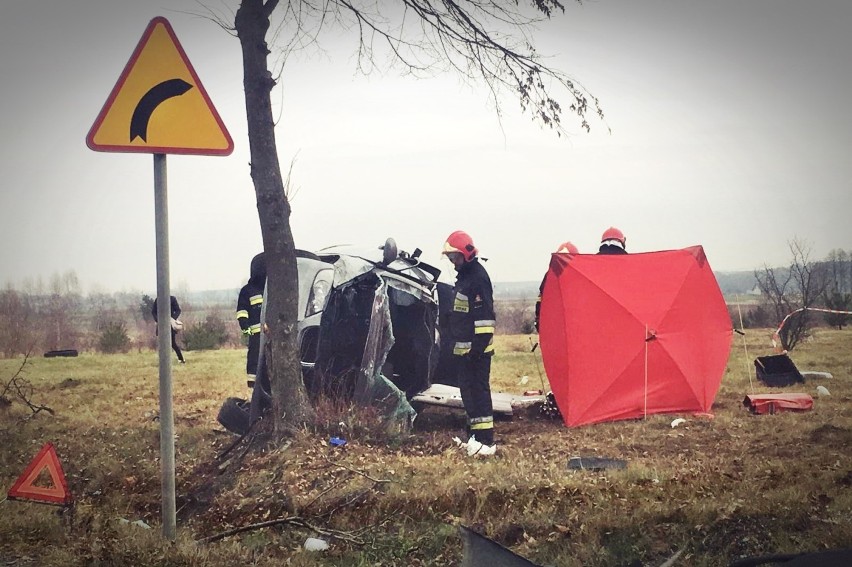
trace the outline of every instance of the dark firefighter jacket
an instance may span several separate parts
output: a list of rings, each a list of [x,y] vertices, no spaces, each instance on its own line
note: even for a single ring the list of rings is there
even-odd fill
[[[599,248],[598,254],[603,255],[619,255],[628,253],[625,249],[620,247],[616,245],[608,244],[602,244]]]
[[[236,316],[243,335],[250,336],[259,334],[261,329],[261,314],[265,281],[264,279],[252,278],[241,289],[238,296]]]
[[[461,356],[469,354],[474,357],[494,354],[493,337],[496,323],[493,302],[493,288],[488,274],[477,258],[462,265],[458,272],[454,290],[452,310],[449,314],[449,328],[453,346],[453,354]]]

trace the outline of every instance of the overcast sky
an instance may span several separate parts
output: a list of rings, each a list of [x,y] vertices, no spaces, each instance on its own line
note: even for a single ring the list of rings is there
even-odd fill
[[[852,176],[852,2],[845,0],[601,0],[580,5],[566,1],[566,11],[540,30],[538,49],[597,96],[606,114],[605,123],[591,118],[592,134],[586,134],[565,114],[571,136],[559,138],[531,122],[508,92],[501,100],[506,116],[499,122],[483,86],[464,85],[452,74],[419,81],[389,73],[364,77],[355,72],[352,43],[342,37],[329,41],[324,56],[301,56],[288,62],[276,92],[280,159],[285,168],[295,156],[292,224],[297,246],[309,250],[342,243],[377,246],[390,236],[404,249],[422,248],[426,259],[451,272],[438,253],[448,233],[460,228],[473,235],[494,281],[539,281],[557,244],[570,239],[584,252],[595,252],[602,232],[612,224],[625,231],[631,253],[702,244],[715,271],[733,271],[787,263],[788,241],[797,236],[809,243],[817,260],[835,248],[852,249],[850,180]],[[236,148],[229,157],[168,156],[171,287],[195,290],[233,288],[247,280],[249,259],[262,248],[249,164],[239,42],[210,21],[184,13],[202,11],[192,0],[13,0],[0,6],[0,119],[4,138],[0,161],[0,283],[16,283],[74,270],[85,291],[154,291],[156,284],[152,155],[93,152],[84,139],[152,17],[166,16],[232,137]],[[237,0],[209,4],[221,12],[234,9]]]

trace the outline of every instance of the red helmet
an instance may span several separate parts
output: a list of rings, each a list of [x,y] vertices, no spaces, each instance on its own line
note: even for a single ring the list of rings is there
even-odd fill
[[[478,251],[474,245],[471,237],[463,231],[458,230],[449,235],[444,245],[442,254],[447,254],[457,252],[463,255],[465,262],[469,262],[477,255]]]
[[[555,253],[564,253],[579,254],[578,248],[570,241],[566,241],[559,245]]]
[[[626,246],[626,238],[622,232],[618,228],[610,227],[603,234],[601,238],[601,242],[608,240],[616,240],[621,243],[622,247]]]

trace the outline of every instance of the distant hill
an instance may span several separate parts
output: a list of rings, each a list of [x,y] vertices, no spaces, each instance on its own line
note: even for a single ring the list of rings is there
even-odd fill
[[[526,281],[528,282],[494,282],[494,299],[535,299],[538,295],[540,282]]]
[[[197,291],[190,291],[186,298],[179,298],[180,302],[186,301],[196,307],[230,305],[236,306],[237,297],[239,292],[238,288],[232,289],[215,290]]]
[[[723,295],[727,296],[736,294],[747,295],[753,294],[760,295],[756,290],[757,286],[757,281],[753,271],[738,271],[736,272],[713,272],[716,278]]]
[[[739,271],[735,272],[713,272],[724,296],[754,294],[757,283],[753,271]],[[541,281],[529,281],[525,282],[494,282],[494,299],[536,299]]]

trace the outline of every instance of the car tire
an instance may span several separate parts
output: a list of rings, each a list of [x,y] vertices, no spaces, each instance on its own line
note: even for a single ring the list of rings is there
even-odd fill
[[[233,433],[240,435],[244,435],[249,429],[249,420],[250,402],[241,398],[230,397],[226,399],[219,411],[217,416],[217,420],[224,428]]]

